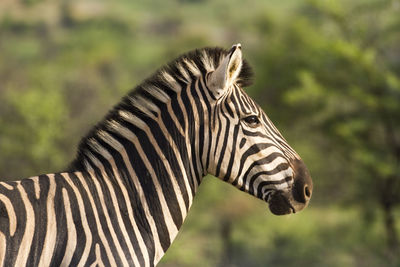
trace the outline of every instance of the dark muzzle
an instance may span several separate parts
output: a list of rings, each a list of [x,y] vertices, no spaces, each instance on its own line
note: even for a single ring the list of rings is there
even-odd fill
[[[312,195],[313,185],[310,174],[308,170],[303,161],[299,160],[295,160],[290,163],[294,171],[293,184],[291,191],[287,192],[278,191],[273,194],[270,199],[269,203],[269,207],[272,213],[276,215],[283,215],[291,213],[295,213],[305,208],[308,204]]]

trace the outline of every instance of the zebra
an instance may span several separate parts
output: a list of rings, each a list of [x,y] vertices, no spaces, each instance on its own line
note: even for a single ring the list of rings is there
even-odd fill
[[[241,44],[236,44],[229,50],[218,48],[204,48],[191,51],[166,64],[124,97],[80,142],[76,157],[64,172],[36,176],[20,180],[0,183],[0,266],[156,266],[176,236],[192,204],[194,196],[204,176],[210,174],[268,203],[271,213],[278,215],[296,213],[308,205],[313,187],[309,172],[298,154],[291,148],[260,107],[242,90],[251,84],[252,72],[246,60],[242,59]]]

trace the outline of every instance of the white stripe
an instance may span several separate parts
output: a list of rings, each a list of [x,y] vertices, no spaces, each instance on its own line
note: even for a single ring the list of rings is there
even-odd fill
[[[191,82],[191,78],[186,69],[183,65],[182,67],[182,64],[178,63],[176,65],[177,68],[181,73],[183,77],[187,83]]]
[[[106,251],[107,256],[110,262],[111,266],[116,266],[116,263],[111,251],[110,246],[105,236],[99,217],[95,202],[86,182],[85,179],[82,175],[82,174],[78,172],[76,174],[83,186],[83,187],[87,193],[88,199],[89,197],[90,204],[92,208],[96,223],[97,224],[98,234]],[[93,173],[89,173],[92,179],[95,181],[96,177],[94,177]],[[99,196],[100,198],[103,196]]]
[[[193,198],[193,193],[189,183],[189,178],[188,178],[186,173],[186,169],[182,161],[182,157],[179,153],[179,149],[178,149],[174,139],[171,137],[165,125],[162,120],[159,120],[159,125],[167,139],[173,150],[174,151],[176,151],[177,155],[177,160],[180,170],[179,170],[183,177],[183,182],[184,182],[188,197],[188,210],[192,204]],[[158,145],[157,146],[159,150],[161,150]],[[171,169],[169,165],[168,163],[168,168]],[[170,173],[173,175],[172,170]],[[172,177],[171,175],[171,179],[175,179]],[[185,214],[187,213],[183,213],[181,214]]]
[[[273,145],[272,145],[256,153],[251,155],[252,156],[247,157],[243,165],[242,172],[242,173],[237,174],[239,175],[243,174],[254,162],[255,161],[260,159],[265,158],[274,153],[278,152],[282,156],[278,156],[272,160],[272,161],[265,164],[262,164],[263,171],[271,171],[275,169],[278,165],[283,163],[287,163],[287,160],[282,155],[280,150]],[[239,164],[235,164],[231,167],[233,168],[232,173],[237,173],[239,170],[240,165]],[[245,146],[240,150],[240,154],[243,154],[250,147],[246,146]],[[233,177],[232,180],[233,181],[236,177]]]
[[[290,168],[287,169],[272,175],[269,175],[267,179],[266,178],[266,177],[261,175],[257,177],[253,184],[253,189],[255,193],[261,182],[266,181],[278,181],[282,180],[287,177],[291,176],[293,174],[293,170]],[[271,184],[264,187],[274,189],[278,190],[282,190],[287,189],[290,184],[294,182],[292,180],[288,182],[283,181],[279,184]],[[246,188],[249,188],[249,179],[248,179],[246,184]]]
[[[186,107],[183,102],[180,93],[177,97],[178,102],[180,110],[182,111],[185,123],[186,126],[184,135],[186,143],[186,147],[188,152],[189,157],[191,157],[192,146],[191,141],[190,139],[189,141],[189,135],[188,131],[189,127],[189,123],[188,116],[186,111]],[[188,162],[190,163],[190,169],[192,178],[193,176],[194,192],[196,192],[197,191],[198,185],[197,179],[195,179],[196,175],[194,172],[194,170],[192,162]],[[190,90],[190,84],[188,84],[186,89],[187,91]]]
[[[195,75],[193,76],[198,76],[198,77],[202,75],[201,71],[199,69],[196,64],[192,61],[188,59],[184,58],[186,59],[183,59],[183,63],[184,62],[191,73]]]
[[[161,72],[160,75],[168,84],[170,89],[172,89],[177,93],[179,93],[182,89],[178,82],[175,79],[171,74],[165,71],[163,72]]]
[[[170,115],[173,122],[180,134],[184,137],[185,137],[185,133],[178,119],[175,114],[175,110],[174,112],[170,103],[167,104],[167,108],[169,115]]]
[[[255,189],[261,181],[258,181],[260,179],[266,181],[277,181],[291,175],[291,169],[287,169],[273,175],[269,175],[266,180],[266,176],[259,176],[253,185]],[[287,163],[286,159],[281,157],[277,157],[271,162],[259,166],[255,166],[253,172],[259,171],[262,167],[262,171],[271,171],[275,169],[278,165],[283,163]],[[258,153],[251,156],[247,158],[243,166],[242,173],[238,175],[243,175],[254,162],[257,159],[264,158],[263,154],[267,155],[261,151],[261,152]],[[246,182],[245,187],[245,191],[249,190],[250,183],[250,179],[247,179]],[[242,184],[243,180],[239,179],[238,187],[239,186],[243,186]],[[256,186],[256,182],[257,182],[257,186]]]
[[[269,202],[271,196],[274,191],[270,190],[264,190],[265,188],[262,189],[263,194],[262,195],[262,199],[268,202]]]
[[[33,177],[31,178],[34,184],[35,194],[36,199],[38,200],[40,197],[40,192],[39,177],[37,176],[35,177]]]
[[[124,161],[124,163],[128,170],[130,177],[131,177],[137,192],[145,214],[147,220],[150,227],[151,234],[152,234],[155,247],[155,257],[154,261],[157,262],[160,260],[164,253],[160,241],[157,230],[155,224],[156,226],[154,219],[151,214],[148,206],[147,201],[142,188],[139,182],[136,174],[132,167],[129,157],[126,151],[122,146],[123,149],[118,150],[122,157]]]
[[[138,102],[139,100],[140,106],[146,107],[149,110],[158,114],[160,113],[160,111],[159,107],[152,102],[148,99],[147,99],[140,95],[138,95],[137,98]],[[154,117],[153,113],[151,117]]]
[[[169,234],[171,241],[177,235],[178,230],[172,218],[172,216],[168,206],[166,202],[165,197],[163,193],[156,174],[141,145],[136,135],[132,132],[123,126],[119,125],[116,129],[118,129],[118,133],[123,136],[129,141],[133,142],[138,152],[146,167],[149,172],[155,187],[157,194],[159,200],[161,205],[163,214]],[[141,120],[137,117],[131,114],[132,123],[144,130],[146,130],[146,124]]]
[[[35,214],[32,206],[29,200],[26,191],[22,186],[19,181],[17,185],[17,189],[21,196],[22,201],[23,201],[26,213],[26,222],[23,236],[19,247],[14,266],[25,266],[27,263],[27,258],[29,255],[29,251],[31,247],[33,237],[35,229]]]
[[[4,186],[7,190],[11,190],[10,191],[14,189],[14,187],[4,182],[0,182],[0,185]]]
[[[147,248],[144,242],[140,232],[137,226],[137,224],[134,218],[131,201],[125,185],[120,176],[119,175],[118,171],[114,171],[115,175],[116,175],[117,181],[122,191],[123,196],[128,210],[128,215],[133,227],[135,235],[137,239],[140,250],[143,256],[145,262],[144,266],[149,266],[149,256]],[[103,140],[115,149],[120,152],[121,156],[124,150],[125,151],[123,146],[116,140],[106,132],[100,131],[98,134]],[[118,170],[114,160],[113,157],[110,162],[114,170]]]
[[[149,117],[153,118],[154,116],[154,114],[148,109],[148,105],[145,105],[145,100],[142,98],[136,97],[138,96],[132,96],[134,97],[129,97],[130,100],[133,106],[134,106]]]
[[[111,195],[111,199],[113,204],[113,208],[116,213],[118,224],[120,226],[125,242],[128,246],[129,251],[133,260],[135,261],[135,265],[138,266],[139,264],[135,254],[126,229],[120,212],[120,208],[118,202],[113,186],[110,181],[106,173],[103,165],[99,161],[95,161],[96,166],[101,170],[103,176]],[[128,262],[126,261],[125,254],[122,249],[117,236],[114,230],[114,225],[111,221],[107,210],[108,210],[104,202],[103,198],[101,198],[101,202],[104,210],[105,210],[105,214],[108,227],[110,228],[110,232],[112,236],[113,240],[117,245],[117,249],[121,258],[125,259],[126,264],[128,265]],[[105,157],[107,160],[112,161],[112,157],[107,150],[102,147],[98,142],[92,140],[91,146],[96,148],[96,151]],[[101,188],[97,188],[97,189],[101,191]],[[96,182],[96,187],[98,186]]]
[[[85,167],[85,171],[86,169],[89,173],[90,172],[94,171],[93,168],[89,162],[85,159],[83,161]]]
[[[169,96],[161,89],[157,87],[153,86],[149,86],[144,88],[145,92],[146,91],[154,97],[160,101],[164,103],[166,103],[170,101],[171,100]]]
[[[46,201],[46,208],[47,212],[46,217],[47,217],[45,237],[43,248],[40,259],[38,266],[49,266],[51,261],[55,245],[57,234],[57,227],[55,211],[54,206],[54,198],[56,190],[56,186],[54,178],[54,174],[50,174],[46,176],[48,176],[49,180],[49,188],[48,195]]]
[[[71,260],[75,251],[77,242],[77,234],[76,229],[71,210],[71,205],[68,194],[67,190],[63,187],[62,192],[66,217],[67,237],[67,241],[66,250],[62,261],[60,266],[69,266]],[[65,179],[64,175],[63,176]]]
[[[219,132],[219,128],[222,128],[221,133],[218,140],[215,140],[216,144],[215,145],[215,157],[213,161],[213,172],[211,173],[216,173],[216,170],[218,162],[221,157],[229,158],[230,156],[230,151],[228,150],[229,146],[224,150],[223,149],[223,143],[225,136],[225,132],[231,122],[230,123],[229,119],[224,117],[225,116],[220,116],[221,121],[218,125],[218,129],[216,129],[215,133]],[[223,160],[220,169],[220,176],[226,171],[229,160],[225,160],[224,162]],[[228,131],[228,140],[233,140],[233,131]],[[227,181],[231,183],[232,183],[234,177],[230,176],[231,180]],[[225,112],[222,110],[217,110],[221,113]],[[215,139],[217,138],[213,138],[211,139]]]
[[[7,249],[7,245],[5,236],[0,230],[0,267],[2,267],[4,266],[5,254]]]
[[[194,121],[190,123],[194,124],[195,130],[195,135],[194,144],[190,144],[192,145],[195,152],[198,157],[196,157],[197,173],[203,176],[205,175],[204,170],[201,169],[201,156],[203,156],[199,154],[199,134],[200,136],[199,129],[199,123],[198,123],[200,120],[196,103],[189,87],[187,89],[188,98],[193,111]],[[199,83],[198,79],[197,81],[193,81],[198,84]],[[196,180],[195,176],[193,176],[194,180]],[[194,86],[197,87],[199,86]],[[204,101],[199,101],[202,102]]]
[[[80,216],[83,230],[84,230],[85,238],[85,246],[77,266],[82,266],[86,265],[86,261],[89,255],[90,249],[92,242],[92,237],[91,230],[89,227],[87,220],[87,216],[85,210],[85,206],[81,195],[78,189],[72,181],[69,175],[71,174],[66,174],[64,177],[67,182],[71,187],[74,192],[77,199],[79,212],[80,212]],[[82,174],[74,173],[77,176]]]
[[[204,131],[203,155],[200,155],[203,166],[203,168],[207,168],[206,164],[208,156],[209,150],[208,152],[210,142],[210,138],[211,138],[208,133],[206,127],[204,129],[205,133]],[[203,113],[204,125],[210,125],[209,116],[209,111],[205,103],[205,101],[209,101],[205,99],[204,99],[200,91],[199,86],[196,86],[196,91],[198,95],[203,99],[199,102],[201,103],[203,109]],[[206,88],[203,82],[203,79],[199,79],[198,85],[199,83],[203,89],[203,92],[208,90],[204,90]],[[205,172],[208,170],[204,170]]]
[[[96,260],[89,266],[93,267],[97,267],[95,266],[101,267],[105,266],[103,262],[102,261],[101,256],[100,247],[98,243],[96,243],[95,248],[95,252]]]
[[[174,179],[174,174],[171,168],[168,160],[165,156],[151,132],[148,127],[140,128],[145,131],[153,146],[161,160],[166,169],[166,170],[169,175],[170,180],[172,184],[174,193],[177,199],[181,214],[184,219],[187,213],[186,208],[184,201],[183,196],[176,179]],[[114,130],[129,140],[132,140],[129,138],[135,139],[136,137],[130,130],[119,124],[115,122],[116,127]],[[147,157],[145,157],[147,163],[148,169],[151,169],[151,173],[152,177],[156,177],[154,170],[151,165],[151,164],[147,159]],[[178,150],[174,150],[177,155],[177,159],[180,159]],[[184,180],[188,181],[186,174],[182,173],[184,177]],[[170,237],[171,242],[175,238],[176,234]],[[152,179],[157,181],[158,185],[158,179]],[[191,191],[188,191],[188,195],[189,195]],[[162,196],[164,194],[161,192]],[[167,133],[166,129],[165,130]],[[161,184],[160,187],[161,189]]]
[[[98,181],[98,180],[94,177],[93,181],[97,190],[99,193],[100,202],[103,209],[104,215],[106,220],[107,226],[109,230],[114,244],[118,254],[122,262],[123,266],[129,266],[124,252],[119,241],[114,229],[114,225],[112,223],[110,219],[110,216],[108,212],[107,206],[104,200],[105,198],[99,182]],[[114,200],[113,199],[113,204],[115,204]],[[113,208],[116,209],[115,205]]]
[[[214,71],[215,69],[214,63],[208,55],[205,50],[201,50],[202,54],[201,54],[200,58],[202,62],[203,63],[206,70],[206,72]]]

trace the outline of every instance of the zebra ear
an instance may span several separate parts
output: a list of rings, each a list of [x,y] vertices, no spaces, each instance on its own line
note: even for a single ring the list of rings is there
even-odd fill
[[[213,73],[210,74],[209,79],[209,84],[210,88],[216,92],[217,96],[221,95],[225,89],[229,88],[236,80],[238,77],[242,67],[242,58],[241,45],[237,44],[233,45],[227,56],[223,60]]]

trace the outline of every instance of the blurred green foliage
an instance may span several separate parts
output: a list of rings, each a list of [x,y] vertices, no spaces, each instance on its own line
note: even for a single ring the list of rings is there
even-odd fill
[[[293,1],[232,0],[116,1],[20,0],[0,2],[0,176],[4,180],[63,170],[73,158],[80,138],[127,92],[163,64],[188,50],[205,46],[222,46],[228,48],[234,43],[242,43],[244,54],[256,72],[254,85],[246,89],[264,109],[289,142],[305,160],[313,177],[315,188],[311,206],[299,214],[277,218],[268,212],[266,205],[211,177],[206,178],[178,238],[161,262],[160,266],[399,266],[400,196],[400,17],[400,2],[396,0],[311,0]]]

